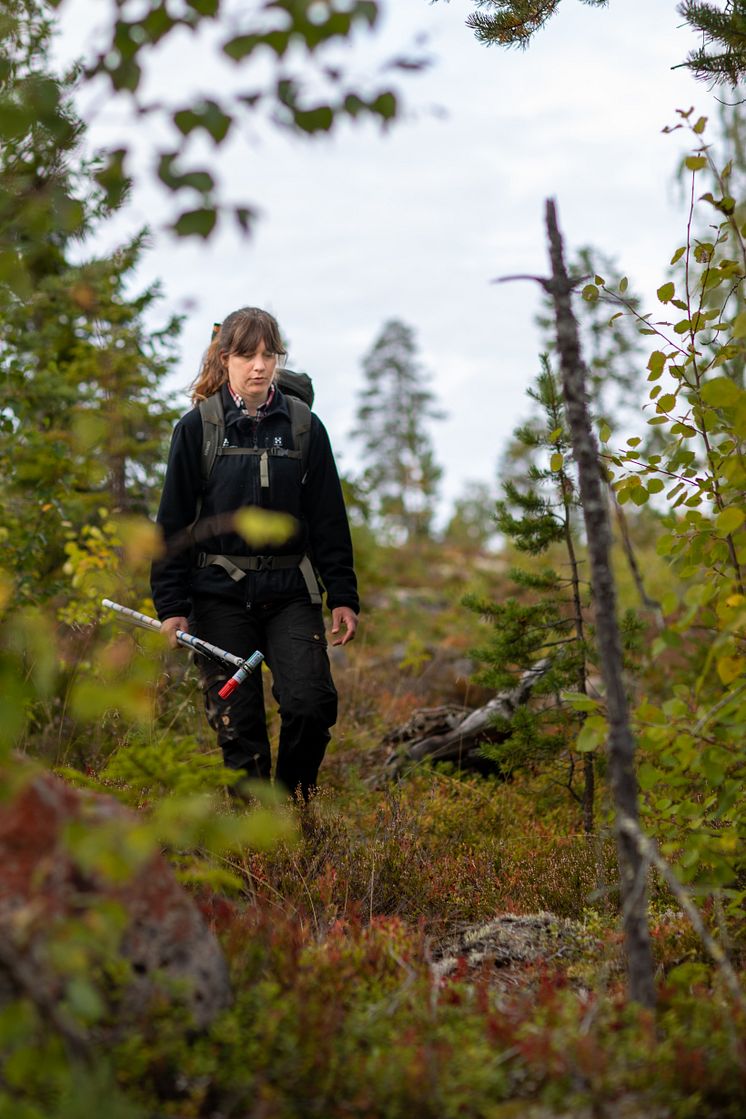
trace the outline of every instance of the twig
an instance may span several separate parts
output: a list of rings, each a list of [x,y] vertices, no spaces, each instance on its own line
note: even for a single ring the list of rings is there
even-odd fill
[[[667,862],[660,854],[654,841],[644,834],[637,823],[626,815],[618,819],[618,826],[635,844],[647,863],[653,865],[669,887],[722,975],[739,1009],[746,1015],[746,997],[741,987],[737,976],[721,945],[714,939],[706,927],[699,911]]]

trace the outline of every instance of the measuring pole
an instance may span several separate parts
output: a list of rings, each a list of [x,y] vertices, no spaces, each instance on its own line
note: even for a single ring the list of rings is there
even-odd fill
[[[245,659],[230,653],[183,630],[177,630],[175,636],[177,643],[194,650],[211,659],[216,660],[235,668],[235,672],[217,694],[223,699],[227,699],[236,689],[264,660],[263,654],[257,650]],[[101,605],[112,610],[134,624],[154,632],[161,632],[161,622],[154,618],[104,598]]]

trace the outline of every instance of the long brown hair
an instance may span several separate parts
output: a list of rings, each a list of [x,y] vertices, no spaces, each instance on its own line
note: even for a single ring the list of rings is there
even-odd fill
[[[221,353],[234,354],[249,357],[256,353],[262,343],[270,353],[283,358],[286,354],[277,320],[269,313],[259,308],[243,307],[229,314],[221,324],[217,324],[211,343],[204,356],[200,372],[191,387],[191,397],[193,405],[214,394],[228,378],[227,370],[220,357]]]

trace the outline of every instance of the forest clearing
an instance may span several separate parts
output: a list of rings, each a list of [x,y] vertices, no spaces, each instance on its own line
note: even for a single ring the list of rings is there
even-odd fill
[[[746,682],[746,387],[746,146],[739,84],[745,64],[740,5],[681,5],[680,15],[705,38],[685,64],[729,93],[713,118],[682,107],[664,130],[687,142],[677,175],[686,201],[679,238],[661,262],[652,302],[608,256],[563,229],[562,199],[545,198],[545,271],[495,278],[541,291],[541,349],[524,377],[524,415],[501,453],[495,488],[476,481],[440,520],[439,402],[409,322],[389,316],[365,355],[352,434],[358,465],[331,472],[337,512],[346,507],[362,608],[333,592],[334,566],[310,531],[308,548],[333,612],[308,658],[326,650],[340,706],[318,779],[251,779],[225,748],[235,693],[253,686],[264,698],[274,764],[282,734],[279,671],[224,643],[221,706],[202,701],[216,685],[186,648],[168,647],[166,623],[195,649],[183,611],[158,608],[154,574],[171,554],[160,503],[184,419],[166,381],[178,359],[179,315],[153,329],[159,286],[133,293],[150,234],[144,229],[111,252],[90,248],[132,190],[129,150],[86,155],[74,98],[82,83],[133,98],[144,120],[164,107],[137,102],[141,68],[162,38],[215,20],[232,61],[274,60],[267,88],[235,105],[210,100],[179,107],[170,124],[185,138],[200,131],[218,148],[241,112],[265,111],[298,134],[315,135],[361,115],[394,124],[401,109],[388,86],[354,90],[332,65],[326,102],[312,104],[281,67],[298,50],[310,68],[380,16],[373,0],[275,0],[231,23],[218,0],[112,2],[112,40],[85,71],[56,72],[51,56],[56,2],[0,2],[0,373],[4,387],[0,427],[0,1119],[345,1119],[599,1119],[735,1119],[746,1114]],[[267,445],[305,496],[321,472],[319,422],[290,407],[291,447],[255,437],[305,374],[280,370],[285,340],[221,351],[227,318],[212,329],[218,390],[255,434],[253,448],[229,442],[231,417],[221,411],[217,452],[205,469],[206,410],[193,478],[200,495],[184,516],[189,587],[211,563],[242,588],[302,566],[291,548],[310,504],[296,516],[272,507]],[[172,203],[173,235],[207,241],[222,221],[254,235],[249,207],[223,198],[217,160],[211,172],[160,150],[156,179]],[[199,553],[202,504],[215,493],[215,455],[257,480],[258,501],[230,510],[227,531],[246,547],[239,557]],[[482,43],[525,44],[559,5],[530,0],[472,2],[468,24]],[[234,392],[235,356],[252,388]]]

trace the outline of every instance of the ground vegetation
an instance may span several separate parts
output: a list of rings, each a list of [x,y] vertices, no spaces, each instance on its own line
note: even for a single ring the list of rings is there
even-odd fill
[[[23,371],[18,346],[0,349],[0,367],[14,385],[2,442],[17,516],[0,571],[0,835],[7,848],[0,881],[12,884],[18,850],[8,843],[25,797],[48,770],[85,806],[53,839],[62,863],[43,859],[30,877],[35,889],[50,888],[46,904],[4,890],[0,907],[0,1114],[20,1119],[65,1119],[99,1113],[122,1119],[368,1117],[651,1116],[737,1118],[746,1086],[744,783],[746,556],[743,359],[746,325],[736,298],[746,274],[738,191],[717,198],[715,227],[699,235],[700,176],[728,185],[731,173],[707,142],[707,120],[684,110],[674,124],[690,131],[688,221],[649,311],[632,301],[627,280],[598,273],[562,291],[567,304],[602,304],[635,325],[647,353],[642,418],[657,440],[611,430],[600,414],[586,443],[600,509],[610,487],[622,507],[655,612],[642,602],[618,531],[605,575],[614,574],[620,612],[633,609],[644,642],[622,675],[625,727],[634,740],[639,813],[619,814],[606,744],[618,720],[607,677],[591,678],[590,633],[599,627],[599,594],[581,599],[582,644],[574,611],[549,617],[539,564],[558,562],[578,499],[560,399],[548,363],[534,403],[542,410],[542,499],[529,503],[537,525],[503,505],[505,541],[490,549],[453,531],[443,544],[424,533],[392,543],[370,528],[366,494],[358,494],[355,534],[368,618],[353,649],[331,654],[343,704],[320,794],[304,809],[277,800],[266,786],[237,799],[199,710],[195,671],[180,651],[166,652],[155,634],[124,631],[100,606],[101,593],[147,609],[147,565],[157,543],[147,516],[157,481],[155,445],[81,440],[41,449],[25,485],[53,495],[67,559],[45,566],[24,559],[44,511],[14,475],[25,453],[18,415],[45,419],[43,381],[61,369],[70,409],[107,413],[104,374],[115,368],[121,321],[147,396],[157,383],[164,356],[112,280],[110,263],[91,262],[83,304],[67,249],[90,215],[92,180],[69,175],[79,127],[65,104],[65,89],[28,50],[47,33],[29,4],[2,9],[12,53],[4,74],[0,118],[15,163],[2,165],[4,211],[0,312],[10,340],[22,330],[23,296],[43,291],[51,341]],[[548,627],[546,643],[499,650],[509,676],[525,655],[552,657],[551,634],[573,630],[577,684],[558,679],[551,751],[592,757],[596,788],[592,829],[572,796],[557,796],[556,774],[541,751],[490,777],[426,763],[385,781],[386,733],[421,707],[452,700],[473,708],[487,701],[496,680],[475,678],[474,648],[491,644],[490,610],[468,611],[462,598],[503,603],[515,586],[508,569],[528,541],[521,606]],[[163,975],[134,1023],[122,1011],[144,962],[124,952],[123,895],[153,859],[174,877],[220,946],[230,997],[208,1018],[185,1010],[184,991]],[[621,887],[615,838],[621,833],[636,852],[637,916],[643,897],[651,967],[645,984],[629,987],[628,896]],[[597,540],[575,523],[572,545],[581,573]],[[66,457],[83,491],[49,468]],[[48,812],[31,820],[35,842],[50,832]],[[25,81],[36,113],[20,112],[19,91]],[[47,136],[59,155],[36,167]],[[219,5],[195,0],[184,9],[207,15]],[[106,56],[118,82],[135,73]],[[91,339],[98,305],[104,326],[97,345]],[[105,502],[91,516],[89,493]],[[69,905],[49,906],[66,888]]]

